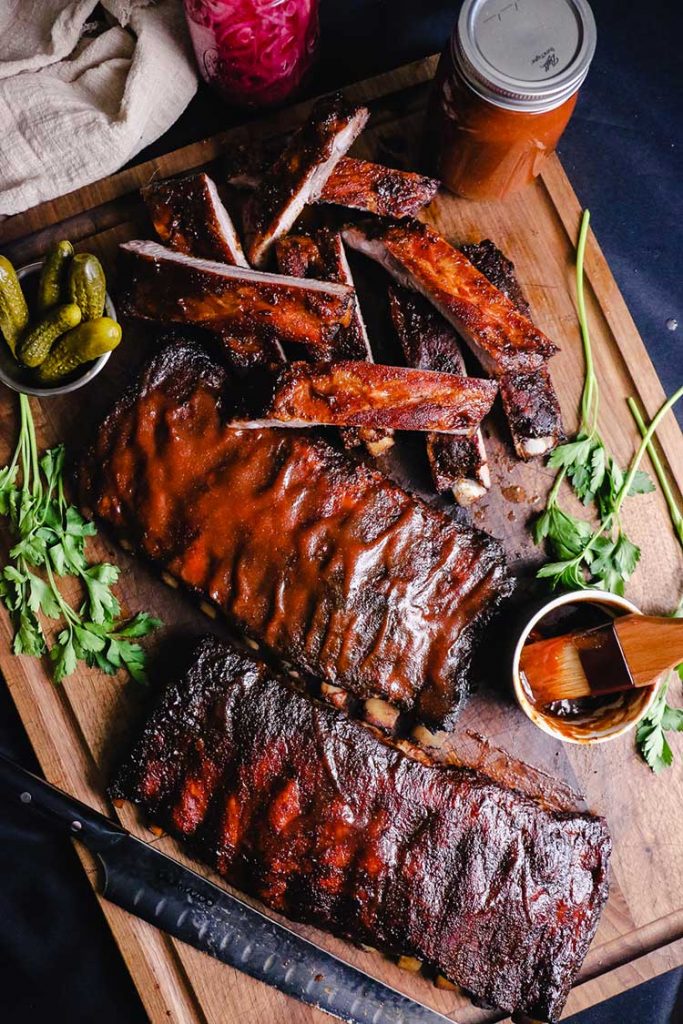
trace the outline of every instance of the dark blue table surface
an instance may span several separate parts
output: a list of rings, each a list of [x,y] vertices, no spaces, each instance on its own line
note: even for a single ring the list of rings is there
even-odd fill
[[[683,292],[680,262],[683,245],[680,139],[683,84],[680,42],[683,37],[683,6],[676,0],[592,0],[599,33],[598,52],[575,114],[560,146],[561,157],[582,203],[592,210],[593,226],[668,393],[683,381]],[[72,849],[3,806],[0,821],[0,1023],[29,1024],[69,1021],[73,1024],[142,1024],[146,1016]],[[356,80],[440,50],[460,5],[444,0],[322,0],[323,45],[320,64],[308,91],[312,93]],[[683,1021],[680,970],[570,1019],[575,1024],[667,1024]],[[166,152],[238,121],[203,87],[178,124],[138,159]],[[35,762],[5,686],[0,680],[0,749],[35,770]],[[667,329],[666,321],[675,317],[682,325],[676,332]],[[651,781],[653,789],[666,785],[666,777]],[[679,761],[683,760],[682,744],[677,744]]]

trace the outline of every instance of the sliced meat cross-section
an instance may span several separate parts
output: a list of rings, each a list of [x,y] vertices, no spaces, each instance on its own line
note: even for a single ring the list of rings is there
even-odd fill
[[[319,347],[322,353],[327,353],[329,343],[341,326],[347,326],[353,313],[353,290],[345,285],[286,277],[195,258],[174,252],[150,241],[132,241],[120,245],[122,269],[122,310],[129,315],[160,322],[186,323],[216,331],[226,330],[247,337],[255,333],[310,347]]]
[[[280,155],[265,173],[254,193],[248,199],[244,212],[244,223],[248,241],[247,248],[249,260],[254,266],[263,266],[274,242],[288,232],[306,204],[316,200],[335,167],[363,128],[369,115],[366,107],[348,105],[339,94],[319,100],[314,106],[310,118],[291,138]]]

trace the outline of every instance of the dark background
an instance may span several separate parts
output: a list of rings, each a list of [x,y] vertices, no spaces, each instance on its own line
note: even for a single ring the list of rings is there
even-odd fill
[[[683,103],[682,72],[683,6],[679,0],[591,0],[598,27],[598,50],[575,114],[559,147],[562,160],[582,204],[591,210],[594,229],[668,394],[683,381],[683,293],[680,262],[683,245],[680,137]],[[18,811],[3,806],[0,816],[0,1024],[37,1024],[44,1021],[77,1024],[142,1024],[147,1019],[70,844],[45,834]],[[459,3],[442,0],[321,0],[322,35],[321,58],[307,91],[315,93],[374,74],[440,50],[456,18]],[[681,969],[571,1019],[574,1024],[671,1024],[683,1022]],[[199,139],[242,120],[202,87],[179,122],[161,139],[138,157],[139,161]],[[37,766],[5,686],[0,679],[0,749],[35,771]],[[644,799],[656,798],[656,788],[666,785],[666,776],[649,780],[651,791]],[[677,763],[672,770],[681,771],[683,744],[675,741]],[[676,332],[668,330],[665,322],[674,317],[682,324]]]

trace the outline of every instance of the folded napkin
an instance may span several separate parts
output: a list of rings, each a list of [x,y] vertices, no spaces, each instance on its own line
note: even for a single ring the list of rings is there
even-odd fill
[[[99,179],[117,170],[174,123],[196,92],[197,81],[180,0],[101,0],[107,23],[89,22],[98,0],[0,0],[0,215],[14,214]]]

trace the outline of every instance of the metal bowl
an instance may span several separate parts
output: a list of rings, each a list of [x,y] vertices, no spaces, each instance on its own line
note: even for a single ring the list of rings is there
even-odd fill
[[[613,695],[597,708],[578,717],[563,720],[545,712],[531,701],[528,690],[520,672],[521,652],[531,632],[548,614],[565,605],[572,605],[590,602],[613,616],[628,614],[642,614],[638,608],[625,598],[606,592],[588,589],[563,594],[543,604],[526,623],[519,636],[514,649],[512,665],[513,687],[518,704],[534,724],[553,737],[564,742],[583,744],[595,744],[616,738],[631,730],[651,708],[658,690],[658,683],[648,687],[637,688]]]
[[[73,392],[87,384],[97,376],[110,358],[111,352],[107,352],[96,359],[78,368],[61,383],[51,386],[37,386],[33,383],[35,377],[31,369],[23,366],[15,360],[6,344],[0,338],[0,381],[15,392],[41,397],[49,397]],[[37,261],[17,270],[17,275],[25,289],[30,310],[33,298],[31,284],[37,285],[38,277],[43,261]],[[114,305],[108,292],[105,298],[105,314],[113,320],[117,319]]]

